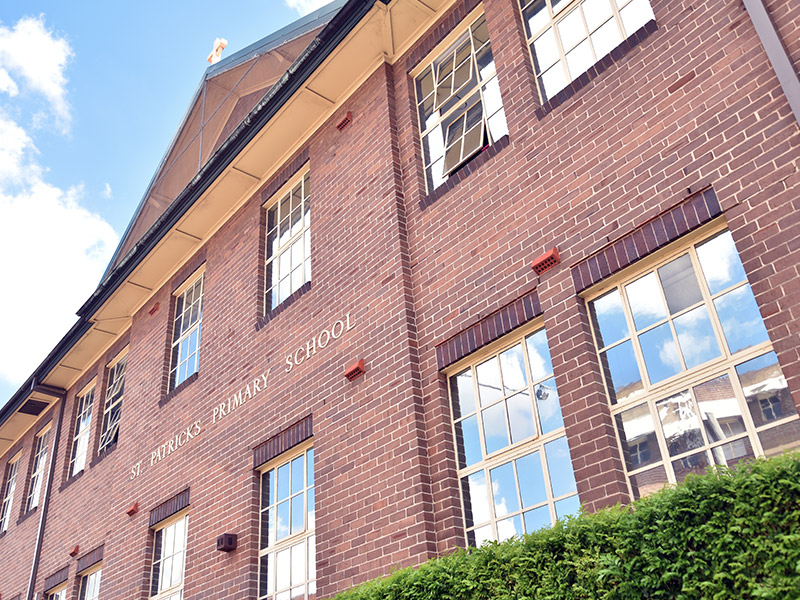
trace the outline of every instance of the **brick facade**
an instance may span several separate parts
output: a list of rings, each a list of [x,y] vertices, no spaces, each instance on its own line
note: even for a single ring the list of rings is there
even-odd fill
[[[465,544],[455,445],[445,369],[528,322],[540,322],[546,329],[581,504],[589,511],[631,499],[583,291],[703,223],[723,217],[731,231],[793,398],[800,405],[800,199],[800,131],[743,6],[721,0],[650,0],[657,19],[566,94],[543,105],[539,99],[516,0],[483,0],[509,132],[430,195],[425,185],[411,71],[477,3],[466,0],[447,8],[404,54],[378,67],[253,195],[132,315],[130,328],[77,377],[67,394],[35,589],[38,593],[68,572],[68,599],[76,599],[85,550],[103,563],[101,598],[148,598],[154,524],[189,506],[185,598],[255,598],[258,586],[259,466],[312,436],[315,456],[317,578],[320,598]],[[264,203],[306,163],[310,169],[313,280],[264,317]],[[11,525],[0,538],[0,596],[25,595],[40,515],[22,515],[36,431],[58,413],[49,408],[0,461],[0,474],[19,449],[21,457]],[[167,388],[176,290],[198,267],[206,270],[199,372],[172,391]],[[99,457],[97,452],[107,381],[107,365],[125,346],[129,349],[119,441]],[[95,377],[96,381],[90,448],[84,473],[68,478],[77,395]],[[766,2],[796,66],[800,61],[799,13],[791,0]],[[537,277],[530,261],[555,246],[561,263]],[[342,334],[312,353],[307,344],[340,320]],[[238,534],[238,549],[225,553],[214,550],[221,533]],[[345,368],[364,358],[367,373],[350,383],[342,374]],[[286,357],[296,353],[306,359],[287,370]],[[336,126],[349,112],[353,122],[340,131]],[[68,554],[78,544],[79,558]]]

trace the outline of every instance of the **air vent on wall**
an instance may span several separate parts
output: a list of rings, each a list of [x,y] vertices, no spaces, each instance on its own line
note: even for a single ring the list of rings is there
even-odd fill
[[[351,123],[353,119],[352,112],[348,111],[345,116],[336,126],[339,131],[341,131],[345,128]]]
[[[532,264],[532,267],[537,274],[540,275],[554,267],[560,263],[560,260],[557,248],[555,247],[535,259]]]
[[[345,370],[345,376],[349,381],[353,381],[365,373],[365,366],[364,359],[361,359],[355,363]]]

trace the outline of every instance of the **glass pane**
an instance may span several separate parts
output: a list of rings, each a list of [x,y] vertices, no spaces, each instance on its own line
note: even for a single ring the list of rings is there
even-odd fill
[[[556,516],[558,520],[563,519],[569,516],[577,516],[580,511],[580,501],[578,496],[574,495],[555,502]]]
[[[532,43],[535,68],[537,73],[541,73],[545,71],[559,60],[560,56],[554,30],[550,27]]]
[[[308,490],[307,495],[307,528],[310,530],[314,529],[315,525],[315,493],[313,488]]]
[[[667,315],[657,278],[654,272],[649,274],[625,286],[626,293],[633,317],[636,329],[640,331],[666,318]]]
[[[631,487],[633,491],[634,499],[638,499],[651,494],[660,490],[668,483],[666,471],[663,465],[659,465],[658,467],[630,476]]]
[[[726,231],[719,235],[697,246],[696,250],[704,277],[712,295],[746,279],[746,276],[730,232]]]
[[[552,524],[549,508],[547,505],[526,512],[523,514],[526,533],[530,533],[545,528],[550,527]]]
[[[456,440],[457,442],[460,468],[475,464],[482,459],[478,426],[477,417],[474,415],[455,424]]]
[[[699,475],[705,472],[709,465],[706,452],[702,451],[682,458],[672,462],[674,472],[677,482],[683,482],[687,475],[692,474]]]
[[[714,442],[733,437],[745,432],[745,425],[741,415],[741,411],[728,375],[723,375],[693,388],[698,405],[701,418],[709,441]]]
[[[545,444],[544,449],[548,467],[553,496],[557,497],[568,493],[577,491],[573,470],[572,461],[566,437],[562,437]]]
[[[587,38],[572,50],[566,54],[566,59],[572,81],[577,78],[591,67],[595,62],[589,40]]]
[[[476,370],[478,382],[479,399],[482,406],[485,406],[503,397],[497,358],[494,357],[479,365]]]
[[[307,486],[314,486],[314,452],[313,447],[306,452],[307,464]]]
[[[566,77],[566,73],[562,64],[558,62],[541,76],[540,81],[545,99],[551,98],[563,89],[569,82]]]
[[[277,505],[276,540],[281,540],[289,535],[290,521],[290,504],[288,500]]]
[[[308,576],[309,580],[316,579],[316,561],[315,540],[315,536],[313,535],[308,538]]]
[[[614,19],[610,19],[593,33],[592,32],[591,38],[597,60],[599,60],[609,53],[623,41],[616,22]]]
[[[655,427],[647,404],[643,404],[618,414],[615,418],[627,469],[634,470],[662,460],[655,432]]]
[[[521,389],[527,385],[527,378],[524,366],[522,344],[517,344],[499,355],[504,388],[504,396]]]
[[[702,447],[704,443],[695,409],[691,396],[687,390],[666,399],[659,401],[656,405],[657,412],[660,420],[668,451],[672,457],[694,449]]]
[[[590,31],[595,29],[601,24],[613,16],[612,10],[608,0],[585,0],[582,5],[585,19]]]
[[[720,356],[721,352],[705,304],[675,318],[674,323],[682,354],[687,368],[692,368]]]
[[[417,88],[417,92],[418,100],[427,97],[433,90],[433,79],[432,68],[428,67],[422,74],[418,76],[416,80]]]
[[[291,585],[294,586],[305,582],[305,558],[306,554],[305,543],[295,545],[291,547]]]
[[[509,445],[508,435],[506,427],[506,418],[505,407],[503,403],[499,403],[483,411],[482,414],[486,451],[488,455]]]
[[[537,33],[540,29],[548,24],[550,20],[548,11],[544,0],[536,0],[523,10],[523,19],[525,20],[527,37]]]
[[[522,520],[519,514],[514,516],[497,522],[497,540],[502,541],[517,536],[523,535]]]
[[[487,490],[486,480],[484,471],[479,471],[470,475],[466,478],[462,479],[462,485],[465,508],[465,516],[467,527],[471,527],[476,524],[480,524],[490,520],[489,500]]]
[[[493,495],[494,503],[495,517],[501,517],[519,510],[519,503],[517,497],[517,488],[512,464],[510,462],[490,470],[491,487]]]
[[[527,391],[524,391],[511,397],[506,401],[511,432],[511,443],[517,443],[536,435],[536,430],[530,397]]]
[[[685,254],[661,267],[657,271],[663,288],[670,314],[675,314],[701,301],[702,297],[689,255]]]
[[[487,45],[476,53],[476,62],[480,80],[484,81],[494,74],[495,68],[491,47]],[[487,109],[487,114],[491,114],[500,104],[499,86],[495,83],[491,88],[491,93],[494,97],[496,93],[496,103],[490,103],[486,95],[487,88],[484,88],[484,97],[487,107],[493,107],[493,109]]]
[[[626,36],[630,36],[634,33],[642,26],[655,18],[652,9],[648,0],[634,0],[625,7],[619,12],[626,32]]]
[[[795,449],[800,443],[800,420],[795,420],[763,431],[758,434],[764,453],[767,457],[777,455],[789,450]]]
[[[628,336],[629,332],[619,291],[615,288],[614,290],[594,300],[589,303],[590,312],[598,340],[598,347],[604,347],[610,345]]]
[[[559,429],[563,426],[563,421],[558,394],[554,378],[551,378],[535,386],[534,391],[539,419],[540,426],[543,434]],[[512,415],[512,437],[513,435],[514,420]]]
[[[608,385],[612,404],[620,403],[633,398],[643,389],[642,379],[634,353],[632,342],[629,340],[602,353],[600,357]]]
[[[543,329],[526,337],[526,341],[530,371],[534,381],[538,381],[552,374],[553,370],[546,331]]]
[[[750,286],[746,284],[721,296],[714,301],[714,305],[720,320],[729,350],[731,354],[769,340],[768,335]]]
[[[472,373],[471,368],[459,374],[450,378],[450,384],[453,407],[453,417],[457,419],[464,415],[470,414],[475,411],[475,402]]]
[[[579,10],[575,10],[558,23],[558,30],[565,52],[567,52],[578,44],[581,40],[585,38],[587,34],[582,17]]]
[[[508,128],[504,112],[502,108],[493,115],[489,117],[487,122],[490,136],[491,138],[490,142],[494,142],[498,140],[502,137],[508,134]],[[494,78],[493,82],[497,82]]]
[[[777,361],[777,356],[773,351],[741,364],[736,367],[737,374],[741,383],[748,407],[756,427],[787,417],[797,414],[796,409],[780,367]]]
[[[280,590],[288,588],[290,585],[291,564],[290,555],[291,549],[288,548],[277,553],[276,558],[276,590]]]
[[[291,477],[291,493],[294,494],[300,491],[304,488],[305,473],[304,472],[304,457],[300,456],[291,461],[291,468],[292,472]]]
[[[711,449],[714,464],[732,467],[739,463],[740,461],[754,458],[754,453],[749,439],[745,437]]]
[[[290,466],[289,463],[281,466],[277,469],[277,499],[282,500],[288,497],[290,492]]]
[[[302,532],[305,527],[305,509],[306,511],[304,494],[300,494],[292,498],[291,503],[291,533],[294,534]]]
[[[478,546],[482,545],[484,542],[493,540],[493,535],[491,525],[487,525],[476,529],[472,532],[468,532],[468,540],[470,536],[474,543],[470,541],[471,545]]]
[[[539,452],[535,452],[515,460],[519,484],[520,493],[523,507],[528,507],[547,501],[547,493],[545,485],[544,476]]]
[[[680,372],[682,368],[678,351],[673,335],[668,323],[665,323],[640,335],[639,340],[651,384],[655,384]]]
[[[270,510],[261,511],[260,532],[260,548],[262,549],[267,548],[274,539],[275,533],[275,509]]]

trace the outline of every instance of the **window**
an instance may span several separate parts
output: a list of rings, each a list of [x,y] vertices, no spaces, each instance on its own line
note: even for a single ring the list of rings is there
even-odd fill
[[[577,513],[580,507],[568,443],[566,438],[545,329],[540,329],[512,342],[505,342],[500,350],[474,358],[466,369],[462,367],[448,379],[463,503],[464,523],[469,545],[476,546],[487,540],[501,540],[552,525],[556,519]]]
[[[187,539],[188,515],[185,514],[158,529],[155,533],[155,537],[151,583],[150,598],[161,600],[180,600],[183,595],[184,574]]]
[[[66,600],[66,584],[47,592],[46,596],[47,600]]]
[[[495,142],[508,133],[485,17],[481,16],[471,22],[467,29],[415,77],[415,83],[425,174],[429,193],[440,185],[461,165],[486,146]]]
[[[106,394],[99,448],[102,451],[117,442],[123,396],[127,358],[126,354],[115,360],[109,368]]]
[[[670,482],[682,481],[688,473],[705,471],[711,464],[734,465],[742,459],[764,454],[771,455],[798,444],[800,440],[800,421],[729,231],[721,231],[704,240],[701,233],[692,242],[609,288],[602,289],[588,302],[594,334],[621,449],[634,496],[645,494]]]
[[[315,517],[314,476],[314,450],[306,445],[289,458],[278,458],[261,473],[259,576],[259,598],[273,597],[277,600],[316,599],[316,560],[314,527]]]
[[[198,371],[199,366],[198,362],[202,317],[202,304],[204,275],[202,274],[195,279],[182,291],[177,296],[174,325],[170,380],[170,389],[174,389],[190,376]]]
[[[311,281],[311,269],[309,173],[306,171],[304,175],[279,196],[267,210],[267,224],[265,278],[265,296],[264,305],[265,313],[278,306],[305,283]]]
[[[69,474],[73,476],[83,470],[85,466],[89,443],[89,437],[94,399],[94,386],[88,391],[79,396],[77,401],[76,418]]]
[[[36,437],[33,463],[31,475],[29,491],[26,507],[26,511],[34,510],[38,505],[45,476],[45,470],[48,453],[48,444],[50,431],[49,429]]]
[[[79,598],[79,600],[99,600],[99,592],[101,577],[101,567],[89,573],[87,573],[81,576]]]
[[[16,484],[20,454],[18,454],[7,463],[6,472],[5,488],[2,503],[0,507],[0,533],[4,532],[8,529]]]
[[[543,101],[550,99],[648,22],[654,19],[654,14],[648,0],[520,0],[526,33],[532,56],[537,81]]]

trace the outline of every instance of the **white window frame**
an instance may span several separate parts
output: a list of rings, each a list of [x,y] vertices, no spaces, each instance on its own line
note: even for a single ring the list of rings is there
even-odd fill
[[[46,600],[66,600],[67,583],[66,582],[56,586],[50,590],[46,591]]]
[[[655,18],[649,0],[518,0],[538,88],[543,103],[552,98],[638,30],[643,25]],[[557,59],[541,67],[535,49],[537,43],[544,45],[548,39],[551,49],[555,46]],[[584,4],[597,6],[602,2],[608,2],[609,11],[595,20],[584,9]],[[580,24],[584,29],[572,39],[567,39],[565,44],[564,34],[568,27],[575,27]],[[602,43],[600,35],[617,34],[616,42]],[[580,47],[586,60],[580,61],[578,51]],[[553,83],[546,86],[545,78]],[[543,12],[534,10],[543,6]]]
[[[199,359],[201,343],[203,300],[205,289],[205,269],[204,267],[189,278],[174,294],[176,298],[175,311],[173,322],[173,339],[171,350],[169,381],[169,390],[174,389],[189,377],[199,371]],[[197,317],[182,331],[184,318],[192,319],[192,314],[195,307],[197,308]],[[192,301],[187,305],[186,300],[191,293]],[[183,348],[187,348],[185,356],[181,355]],[[192,338],[195,334],[194,347],[192,347]],[[181,374],[181,368],[185,365],[186,369]]]
[[[100,588],[102,577],[102,563],[91,567],[80,573],[80,580],[78,600],[99,600],[100,596]]]
[[[6,463],[4,487],[2,505],[0,505],[0,533],[7,531],[11,518],[14,497],[19,471],[20,460],[22,455],[21,450]]]
[[[624,456],[621,426],[622,414],[633,409],[641,409],[642,419],[648,414],[655,430],[654,435],[661,458],[631,469],[623,462],[631,497],[636,498],[677,482],[673,464],[690,459],[701,453],[712,457],[711,466],[721,452],[729,451],[731,445],[749,443],[755,456],[765,455],[758,433],[798,421],[799,417],[797,413],[758,426],[754,424],[742,387],[737,378],[736,367],[774,351],[770,339],[731,353],[713,301],[747,284],[747,279],[731,284],[730,288],[711,293],[706,283],[696,252],[697,247],[723,233],[728,229],[724,221],[718,220],[702,227],[592,288],[582,295],[587,304],[587,310],[591,310],[590,303],[618,288],[622,298],[629,337],[600,346],[596,326],[591,327],[594,346],[602,365],[601,352],[626,343],[651,328],[660,327],[661,322],[637,330],[626,294],[621,292],[625,286],[643,278],[660,267],[684,255],[689,253],[703,300],[703,304],[708,310],[710,321],[721,352],[720,356],[693,367],[687,368],[654,384],[650,383],[643,353],[638,343],[631,343],[642,381],[642,390],[619,401],[614,400],[606,393],[612,417],[615,421],[615,434],[620,456]],[[737,401],[740,414],[745,430],[717,440],[710,440],[697,405],[693,389],[727,375]],[[699,420],[702,445],[674,455],[670,455],[657,404],[688,390],[695,418]],[[673,321],[681,315],[691,312],[697,308],[694,304],[672,316],[668,311],[667,322],[674,329]],[[642,476],[649,477],[656,483],[641,486],[633,481]],[[666,481],[652,479],[656,470],[663,468]],[[609,389],[606,373],[601,369],[605,389]],[[728,433],[732,431],[726,424],[722,423]]]
[[[568,509],[565,516],[557,514],[557,507],[579,506],[577,487],[555,495],[549,469],[548,450],[557,448],[553,444],[568,444],[563,424],[544,433],[535,391],[555,378],[551,370],[541,375],[533,374],[526,340],[544,334],[549,359],[549,343],[541,318],[471,354],[444,370],[448,380],[448,393],[452,432],[456,453],[463,526],[469,545],[480,546],[483,541],[507,539],[512,519],[519,519],[517,523],[523,530],[517,533],[529,533],[548,524],[527,528],[525,514],[546,509],[551,525],[558,519],[576,512]],[[506,403],[526,389],[529,395],[535,433],[531,436],[514,443],[509,420],[505,423],[509,445],[488,453],[482,414],[495,407],[505,405],[506,415],[508,410]],[[527,385],[507,393],[501,392],[501,397],[483,404],[479,399],[477,368],[488,361],[501,360],[500,355],[521,345]],[[535,461],[534,455],[539,458],[544,487],[544,499],[525,505],[521,494],[519,466],[518,460],[529,457]],[[511,465],[517,493],[517,508],[501,514],[493,493],[491,471]],[[471,418],[476,419],[481,455],[481,459],[471,464],[460,465],[458,426]],[[487,504],[485,511],[489,518],[470,524],[468,514],[478,514],[480,510],[468,511],[465,488],[470,486],[469,477],[483,473]],[[470,371],[474,405],[473,411],[457,415],[453,396],[457,378]],[[569,451],[569,463],[571,468],[571,451]]]
[[[264,314],[268,313],[281,304],[304,284],[311,281],[310,201],[310,171],[307,165],[264,204],[266,224],[265,231],[264,282]]]
[[[47,462],[49,455],[49,448],[51,427],[49,425],[36,435],[33,450],[33,459],[29,484],[28,496],[26,502],[26,512],[29,512],[38,506],[46,481],[46,472]]]
[[[265,464],[259,469],[260,479],[259,510],[259,587],[256,598],[262,599],[287,600],[301,598],[305,600],[314,600],[316,596],[316,580],[315,508],[309,512],[308,505],[315,502],[313,473],[314,459],[313,440],[307,440]],[[293,504],[292,499],[298,497],[303,498],[304,522],[303,530],[289,534],[278,541],[276,533],[279,517],[274,518],[278,505],[288,501],[291,509]],[[286,467],[295,468],[292,462],[303,457],[304,475],[302,491],[292,492],[290,487],[288,499],[284,498],[278,501],[277,481],[280,477],[278,470]],[[276,488],[274,503],[268,498],[264,506],[264,482],[270,478],[270,473],[274,474],[271,480]],[[286,569],[286,576],[290,585],[278,588],[282,570],[276,567],[278,560],[284,557],[290,562]],[[305,567],[302,575],[290,568],[301,545]],[[269,522],[270,540],[264,545],[264,522]],[[303,596],[290,594],[302,585],[304,589]],[[262,594],[262,580],[267,580],[267,592]],[[265,560],[269,565],[266,576],[263,572]],[[311,471],[312,479],[309,479],[309,456],[311,456]]]
[[[69,471],[69,476],[71,477],[84,470],[89,453],[91,424],[93,414],[94,400],[96,382],[93,380],[76,395],[76,413],[73,439]]]
[[[127,347],[107,365],[107,378],[105,398],[98,453],[113,445],[117,441],[124,393],[124,387],[127,368],[127,360],[128,356]]]
[[[485,17],[480,7],[473,11],[430,53],[429,57],[410,73],[413,78],[426,186],[429,193],[439,187],[459,168],[488,145],[493,144],[508,133],[508,129]],[[450,91],[445,98],[437,101],[438,88],[450,80]],[[485,27],[486,40],[482,42],[474,34]],[[467,81],[458,83],[455,77],[468,71]],[[460,55],[465,43],[469,48],[469,53],[462,60]],[[480,59],[488,60],[491,55],[491,60],[481,67]],[[462,123],[460,136],[456,123]],[[452,65],[443,73],[446,64]],[[476,107],[480,103],[480,117]]]
[[[188,509],[161,522],[154,529],[154,537],[149,596],[150,600],[180,600],[183,596],[188,535]],[[163,567],[168,559],[170,563],[170,582],[165,585],[161,578],[165,571]],[[176,559],[180,564],[180,576],[178,581],[172,584]],[[164,549],[171,538],[171,554],[164,556]]]

